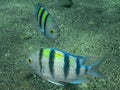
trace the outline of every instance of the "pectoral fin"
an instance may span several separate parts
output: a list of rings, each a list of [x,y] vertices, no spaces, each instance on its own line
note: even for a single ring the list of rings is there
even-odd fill
[[[57,85],[64,85],[61,83],[49,80],[48,81],[50,82]]]

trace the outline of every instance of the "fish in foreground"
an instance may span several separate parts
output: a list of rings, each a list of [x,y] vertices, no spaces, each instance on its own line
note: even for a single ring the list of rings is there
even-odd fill
[[[97,62],[94,63],[90,65],[85,65],[86,61],[90,58],[87,57],[79,56],[68,53],[64,51],[59,50],[54,48],[41,48],[40,50],[30,55],[27,60],[28,63],[37,73],[39,75],[46,80],[57,85],[64,85],[65,83],[76,84],[86,83],[90,81],[86,78],[86,75],[91,75],[92,77],[96,77],[104,79],[107,79],[107,77],[102,74],[99,70],[99,65],[103,62],[105,58],[103,58]]]
[[[54,39],[53,40],[58,38],[60,35],[60,30],[55,21],[54,20],[54,19],[50,14],[40,3],[36,1],[34,2],[32,0],[33,5],[34,4],[35,10],[35,14],[37,22],[38,29],[48,38],[50,39]]]

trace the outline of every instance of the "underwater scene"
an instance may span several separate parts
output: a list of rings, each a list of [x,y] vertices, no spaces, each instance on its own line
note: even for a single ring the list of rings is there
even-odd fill
[[[120,0],[0,0],[0,90],[120,90]]]

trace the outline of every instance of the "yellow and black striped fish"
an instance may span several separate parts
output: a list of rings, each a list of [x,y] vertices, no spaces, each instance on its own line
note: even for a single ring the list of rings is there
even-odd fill
[[[37,73],[38,74],[42,77],[50,82],[51,82],[58,85],[62,85],[63,83],[78,84],[84,83],[90,81],[84,76],[89,75],[90,75],[94,77],[98,77],[104,79],[108,78],[102,74],[101,73],[99,70],[99,65],[103,62],[105,58],[102,59],[97,62],[90,65],[86,65],[86,60],[88,59],[87,57],[79,56],[74,55],[57,49],[53,48],[41,48],[39,52],[38,50],[37,52],[30,55],[28,59],[28,63]]]
[[[55,39],[59,37],[60,35],[60,30],[58,26],[48,11],[38,2],[37,4],[37,1],[34,5],[35,9],[35,14],[38,26],[39,30],[48,38],[51,39]]]

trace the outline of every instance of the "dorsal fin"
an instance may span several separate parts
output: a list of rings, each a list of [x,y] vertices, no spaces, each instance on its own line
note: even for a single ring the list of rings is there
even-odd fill
[[[90,57],[86,56],[78,56],[79,60],[80,60],[80,64],[84,65],[89,59],[90,61]]]

